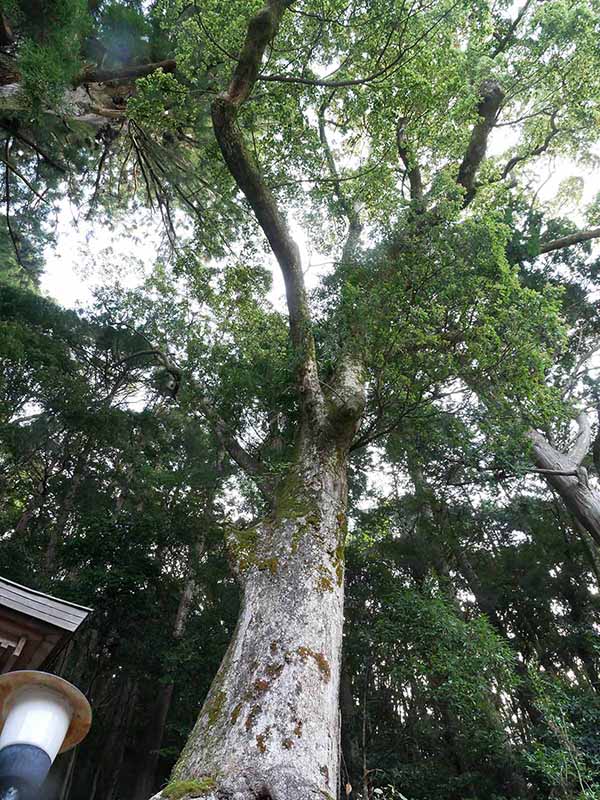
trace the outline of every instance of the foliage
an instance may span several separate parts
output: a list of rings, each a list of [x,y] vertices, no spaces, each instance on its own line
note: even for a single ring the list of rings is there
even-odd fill
[[[91,24],[87,3],[83,0],[45,0],[41,3],[19,2],[13,12],[16,22],[22,29],[25,39],[20,49],[18,63],[23,76],[24,91],[28,94],[34,111],[39,113],[44,103],[60,105],[64,88],[75,76],[81,67],[78,48],[73,46],[87,34]]]

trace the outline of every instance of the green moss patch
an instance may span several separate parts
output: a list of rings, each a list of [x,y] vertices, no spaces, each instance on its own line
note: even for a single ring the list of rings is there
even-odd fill
[[[195,780],[175,781],[170,782],[162,791],[162,795],[172,800],[180,800],[185,797],[199,797],[213,791],[216,787],[216,782],[212,777],[208,776],[203,778]]]

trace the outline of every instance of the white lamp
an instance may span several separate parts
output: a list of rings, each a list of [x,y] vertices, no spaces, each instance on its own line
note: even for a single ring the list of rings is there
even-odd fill
[[[86,698],[76,687],[55,675],[25,669],[0,676],[0,792],[0,798],[9,797],[13,800],[28,797],[44,780],[57,754],[73,747],[85,737],[91,725],[91,708]]]

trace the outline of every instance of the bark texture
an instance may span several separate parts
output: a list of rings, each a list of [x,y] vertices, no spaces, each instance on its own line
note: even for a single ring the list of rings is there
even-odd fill
[[[579,434],[573,447],[566,453],[560,452],[549,443],[539,431],[530,431],[528,435],[532,443],[531,456],[533,461],[550,486],[556,491],[577,522],[590,534],[597,544],[600,544],[600,493],[589,483],[587,470],[582,466],[582,462],[587,454],[591,444],[591,437],[589,421],[586,414],[580,414],[578,418]]]
[[[192,734],[173,774],[173,782],[195,780],[215,789],[206,798],[261,798],[275,800],[307,800],[311,798],[336,797],[339,753],[339,720],[338,703],[343,616],[343,547],[345,534],[347,493],[346,474],[348,443],[329,442],[305,444],[296,465],[279,491],[274,514],[254,527],[231,534],[230,545],[234,566],[243,584],[242,608],[236,631]]]

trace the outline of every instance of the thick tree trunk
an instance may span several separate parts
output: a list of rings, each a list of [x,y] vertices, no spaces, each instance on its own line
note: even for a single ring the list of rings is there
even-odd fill
[[[193,731],[172,776],[172,782],[196,780],[209,791],[205,798],[292,800],[335,797],[338,783],[339,739],[338,701],[343,619],[343,548],[346,524],[348,444],[306,442],[300,446],[300,456],[278,492],[274,514],[254,527],[231,536],[230,547],[243,587],[242,607],[235,634]]]

